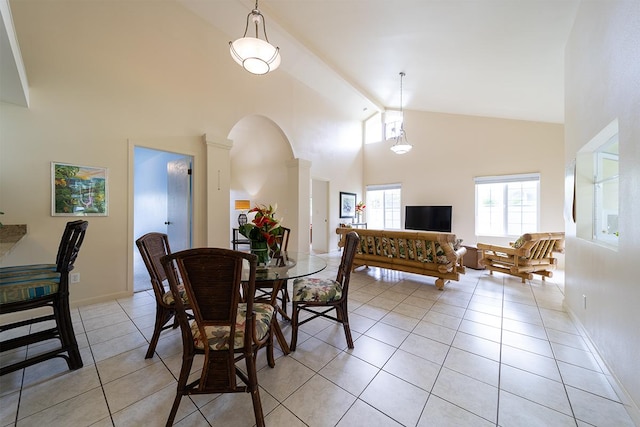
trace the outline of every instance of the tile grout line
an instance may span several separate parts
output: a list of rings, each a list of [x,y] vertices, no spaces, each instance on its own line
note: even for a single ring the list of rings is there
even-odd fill
[[[100,388],[105,402],[106,408],[108,412],[111,425],[115,427],[115,423],[111,409],[107,398],[105,389],[105,385],[102,380],[97,364],[96,358],[88,335],[86,330],[84,321],[82,313],[78,307],[78,313],[82,327],[84,336],[85,335],[91,356],[93,360],[93,365],[97,375],[99,383]],[[129,317],[127,313],[124,310],[119,302],[115,299],[115,303],[122,309],[125,314]]]
[[[447,352],[441,364],[433,384],[431,388],[429,397],[434,394],[432,392],[443,369],[445,368],[444,365],[448,356],[450,352],[453,347],[453,342],[455,338],[459,332],[464,333],[463,331],[460,331],[460,327],[465,319],[465,315],[469,309],[469,306],[477,289],[479,281],[480,281],[480,277],[478,277],[475,283],[471,298],[469,300],[466,304],[465,308],[459,323],[455,331],[454,337],[448,347]],[[435,396],[447,402],[452,405],[453,405],[482,419],[487,419],[480,415],[456,404],[438,396]],[[424,412],[424,409],[426,409],[426,403],[421,414],[421,417]],[[439,296],[436,303],[440,300]],[[443,304],[447,304],[444,301]],[[474,352],[470,354],[475,354]],[[431,308],[428,310],[431,311]],[[465,350],[459,349],[465,351]],[[461,374],[466,375],[467,374]],[[427,402],[428,404],[428,399]]]
[[[498,392],[496,410],[496,427],[498,427],[500,422],[500,407],[502,366],[503,366],[502,362],[503,342],[504,325],[505,297],[505,276],[502,279],[502,288],[501,309],[500,332],[499,362],[498,369]]]
[[[564,377],[560,369],[555,349],[551,343],[546,324],[540,308],[536,294],[531,286],[531,280],[529,280],[529,286],[532,292],[533,298],[536,303],[536,307],[540,316],[543,326],[545,335],[553,356],[554,363],[558,372],[569,406],[574,423],[578,426],[578,420],[575,413],[567,388],[567,384],[565,382]]]
[[[18,400],[16,410],[14,421],[14,425],[17,425],[19,418],[20,408],[20,404],[22,400],[23,389],[26,370],[27,369],[23,368],[22,371],[20,382],[20,387],[18,396]],[[28,346],[25,354],[25,358],[26,358],[29,347],[28,349]],[[29,325],[30,330],[33,325]]]

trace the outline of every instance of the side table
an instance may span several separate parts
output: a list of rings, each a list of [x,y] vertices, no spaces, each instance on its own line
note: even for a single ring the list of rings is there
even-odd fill
[[[478,250],[476,246],[471,246],[463,245],[467,250],[463,260],[465,267],[467,267],[478,270],[483,270],[486,268],[479,263],[481,256],[481,251]]]
[[[237,228],[233,228],[233,234],[231,242],[233,247],[233,250],[238,250],[238,246],[242,245],[246,245],[250,246],[250,240],[239,234],[239,229]]]

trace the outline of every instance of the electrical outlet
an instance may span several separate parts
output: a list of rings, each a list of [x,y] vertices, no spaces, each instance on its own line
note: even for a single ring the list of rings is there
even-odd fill
[[[70,283],[79,283],[80,281],[80,273],[73,273],[69,275],[70,281]]]
[[[587,297],[584,293],[583,295],[583,306],[586,311],[587,308]]]

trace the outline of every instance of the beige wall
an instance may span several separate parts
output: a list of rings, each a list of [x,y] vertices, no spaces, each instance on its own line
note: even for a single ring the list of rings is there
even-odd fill
[[[541,229],[562,229],[563,127],[558,125],[406,111],[406,130],[415,148],[408,156],[392,156],[385,142],[361,148],[361,124],[340,108],[340,100],[329,101],[281,71],[259,78],[243,72],[228,58],[227,38],[173,2],[103,2],[18,0],[11,3],[31,90],[31,109],[0,104],[0,210],[5,212],[2,223],[28,223],[29,235],[0,265],[51,261],[66,218],[50,217],[50,161],[58,161],[110,168],[110,216],[90,219],[89,233],[77,264],[83,282],[71,288],[74,304],[107,299],[130,293],[130,157],[130,141],[143,141],[154,148],[194,154],[196,165],[196,192],[195,245],[204,244],[211,235],[221,241],[228,240],[228,219],[220,230],[206,228],[209,217],[229,218],[229,206],[208,205],[206,167],[208,153],[202,135],[211,143],[227,144],[232,128],[246,116],[264,116],[279,127],[294,157],[311,161],[311,177],[330,180],[330,231],[337,225],[338,191],[362,192],[365,184],[402,182],[405,203],[451,203],[454,207],[454,230],[467,242],[475,242],[473,218],[473,176],[537,171],[541,173]],[[583,1],[567,51],[566,159],[570,159],[596,132],[617,117],[620,121],[621,149],[621,234],[619,251],[607,250],[569,236],[567,244],[567,304],[583,323],[613,369],[636,402],[640,402],[637,356],[640,352],[637,306],[640,290],[633,266],[640,257],[640,228],[632,224],[640,211],[640,134],[638,89],[638,5],[637,1]],[[589,310],[582,310],[582,294],[589,295]]]
[[[31,109],[0,104],[0,205],[5,223],[28,223],[29,235],[12,254],[1,261],[2,265],[49,261],[66,218],[51,218],[49,163],[57,161],[109,168],[110,216],[91,219],[90,231],[76,268],[83,280],[72,289],[72,303],[106,299],[131,292],[130,253],[132,247],[131,200],[131,144],[142,141],[145,146],[194,155],[195,245],[229,241],[228,227],[206,226],[210,221],[232,225],[234,214],[229,207],[233,196],[218,198],[207,169],[234,139],[249,141],[251,134],[240,135],[235,127],[248,117],[261,116],[265,124],[252,127],[257,135],[275,146],[282,155],[311,161],[310,177],[329,181],[329,249],[337,248],[334,230],[338,223],[338,192],[363,192],[362,124],[341,110],[341,101],[324,98],[281,71],[260,78],[244,72],[228,57],[227,38],[173,2],[59,2],[17,0],[11,6],[31,86]],[[408,156],[393,156],[385,143],[366,147],[366,183],[403,182],[405,203],[453,203],[455,231],[468,242],[475,243],[473,227],[473,177],[477,175],[541,171],[543,197],[542,228],[558,229],[562,197],[549,182],[563,176],[556,149],[562,145],[562,126],[536,123],[413,112],[406,112],[407,131],[416,149]],[[286,218],[295,207],[290,197],[278,201]],[[250,192],[249,188],[232,176],[230,190]],[[262,202],[281,198],[270,189],[256,197]]]
[[[231,169],[231,203],[237,199],[249,199],[253,208],[256,204],[277,206],[276,216],[283,220],[283,225],[291,228],[298,208],[295,195],[288,192],[288,177],[287,162],[293,159],[291,146],[275,123],[261,116],[251,116],[240,121],[233,129],[230,134],[233,144],[230,155]],[[234,210],[231,216],[231,227],[238,227],[237,217],[239,213]],[[254,214],[249,214],[248,218],[250,222]]]
[[[452,231],[468,245],[478,242],[507,244],[508,240],[475,235],[475,190],[474,177],[479,176],[539,172],[541,176],[540,187],[540,231],[560,231],[564,230],[563,213],[563,186],[564,172],[563,125],[554,124],[422,112],[405,111],[405,128],[413,149],[407,155],[390,155],[390,142],[365,145],[365,185],[375,184],[402,183],[402,205],[453,205]]]
[[[71,286],[72,304],[108,299],[132,293],[130,263],[132,246],[130,144],[142,141],[145,146],[194,155],[195,226],[194,230],[195,246],[213,242],[229,243],[230,203],[206,203],[215,197],[213,186],[208,183],[207,168],[223,150],[233,126],[247,116],[260,115],[276,123],[290,144],[294,156],[311,161],[312,175],[329,178],[335,188],[350,190],[361,187],[361,122],[342,110],[339,100],[330,100],[317,94],[283,72],[257,77],[245,72],[229,58],[228,39],[178,4],[171,1],[153,2],[95,2],[20,0],[11,3],[15,25],[31,87],[31,109],[0,103],[0,210],[4,211],[3,224],[27,223],[29,234],[0,264],[9,265],[52,261],[67,217],[50,217],[50,161],[54,161],[109,168],[109,217],[91,217],[88,233],[75,270],[81,273],[81,284]],[[217,226],[206,228],[211,217]],[[337,197],[332,208],[337,212]],[[337,227],[337,217],[331,226]]]
[[[640,376],[639,372],[640,336],[637,329],[640,325],[640,283],[637,267],[640,256],[640,189],[640,3],[636,1],[582,1],[566,50],[566,150],[568,162],[576,158],[577,152],[613,120],[618,118],[620,156],[619,245],[617,249],[606,248],[576,237],[574,222],[567,223],[565,303],[586,329],[607,363],[635,403],[636,410],[640,403]],[[578,188],[578,194],[591,189]],[[587,308],[583,303],[583,294],[587,299]]]

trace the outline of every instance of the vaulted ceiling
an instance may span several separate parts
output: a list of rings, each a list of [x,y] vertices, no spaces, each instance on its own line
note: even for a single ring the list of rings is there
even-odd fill
[[[324,91],[318,77],[319,72],[335,73],[334,77],[326,77],[330,93],[345,84],[377,108],[400,108],[400,71],[405,71],[403,100],[405,109],[509,118],[560,123],[564,121],[564,49],[580,0],[261,0],[258,6],[265,17],[270,41],[281,48],[282,70]],[[216,1],[184,0],[183,3],[234,39],[243,35],[246,14],[256,5],[252,0],[220,0]],[[353,108],[371,108],[363,101],[361,107],[355,97]]]
[[[282,64],[278,72],[285,72],[321,93],[330,93],[357,117],[366,118],[378,110],[400,108],[400,71],[405,72],[403,97],[404,109],[560,123],[564,122],[564,49],[580,0],[261,0],[259,7],[266,19],[269,41],[281,48]],[[178,0],[184,5],[234,40],[243,34],[246,16],[256,3],[250,0]]]

